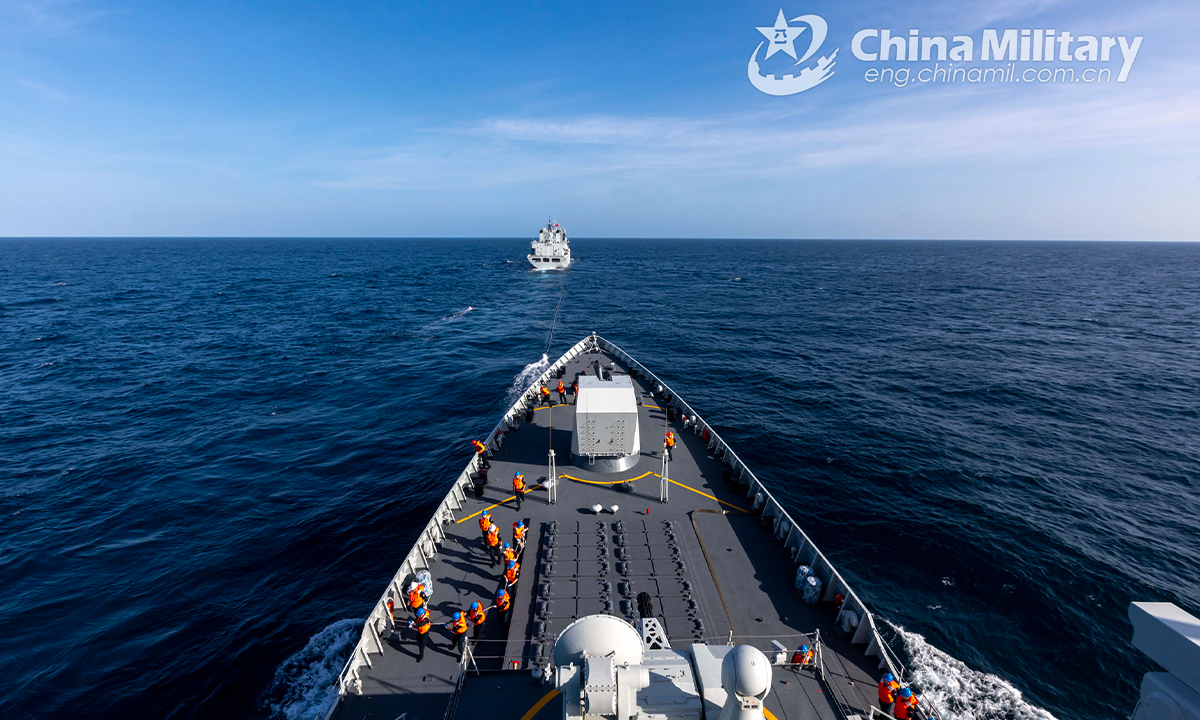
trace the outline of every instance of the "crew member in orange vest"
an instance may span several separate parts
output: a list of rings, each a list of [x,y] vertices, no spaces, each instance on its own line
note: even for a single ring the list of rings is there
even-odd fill
[[[542,403],[546,405],[550,405],[550,392],[546,386],[542,385],[540,388],[540,395]]]
[[[453,615],[451,621],[445,624],[452,632],[454,644],[453,648],[459,651],[459,657],[460,661],[465,653],[466,647],[466,642],[465,637],[467,629],[467,622],[462,613],[456,611]]]
[[[408,601],[409,609],[416,613],[425,606],[424,585],[422,584],[412,589],[408,594]]]
[[[666,453],[668,460],[673,461],[672,451],[674,446],[676,445],[676,440],[672,431],[668,431],[665,437],[664,442],[665,453]]]
[[[511,608],[511,597],[505,588],[500,588],[496,594],[494,606],[498,611],[498,615],[502,624],[507,625],[510,618],[509,616]]]
[[[480,460],[482,468],[489,469],[491,467],[486,455],[487,447],[483,442],[476,440],[472,440],[471,443],[475,449],[476,453]]]
[[[513,544],[518,555],[522,552],[525,544],[527,529],[522,520],[519,520],[513,524]]]
[[[415,628],[417,632],[418,655],[417,662],[421,662],[423,659],[427,638],[427,634],[432,624],[426,609],[423,607],[417,611],[417,616],[415,620],[410,620],[408,624],[410,628]]]
[[[492,520],[491,516],[488,512],[484,512],[480,518],[479,522],[479,526],[485,540],[489,530],[489,529],[492,524]]]
[[[557,391],[559,398],[560,404],[565,404],[565,399],[566,389],[563,381],[559,380],[557,384]]]
[[[899,697],[893,714],[899,720],[915,720],[917,716],[916,711],[918,700],[909,688],[905,688],[899,691]]]
[[[485,539],[489,555],[491,559],[491,567],[494,567],[501,558],[499,529],[495,524],[491,524]]]
[[[486,619],[486,611],[483,609],[478,601],[473,601],[470,606],[466,617],[471,621],[473,628],[473,638],[478,639],[481,626],[482,626]]]
[[[510,560],[507,564],[504,574],[505,581],[510,587],[516,584],[519,576],[520,566],[515,560]]]
[[[526,485],[523,474],[517,471],[514,476],[512,482],[516,500],[516,508],[518,512],[521,510],[522,503],[526,489]]]
[[[891,673],[884,674],[878,687],[878,696],[881,709],[888,714],[893,714],[894,707],[896,699],[896,694],[900,687]]]
[[[802,668],[812,663],[814,657],[814,651],[806,644],[797,647],[799,648],[793,655],[790,663],[800,665]]]
[[[505,563],[512,561],[517,559],[517,551],[509,543],[505,542],[503,546],[502,555]]]
[[[575,402],[577,402],[578,396],[578,391],[579,381],[577,376],[572,384],[571,389],[571,393],[573,396]]]

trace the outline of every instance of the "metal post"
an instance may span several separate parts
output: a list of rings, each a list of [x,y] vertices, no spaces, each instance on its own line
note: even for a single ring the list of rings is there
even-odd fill
[[[664,450],[662,460],[660,491],[660,503],[668,503],[669,471],[669,463],[666,449],[664,444]]]
[[[549,452],[549,465],[547,479],[549,487],[548,492],[548,502],[553,505],[557,500],[557,494],[558,480],[556,472],[556,457],[555,452],[552,448]]]

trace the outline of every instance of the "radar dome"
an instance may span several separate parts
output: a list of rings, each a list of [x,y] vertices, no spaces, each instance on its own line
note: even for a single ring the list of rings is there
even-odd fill
[[[743,697],[765,698],[770,689],[772,676],[771,666],[765,655],[757,649],[748,645],[740,645],[728,653],[723,660],[721,669],[722,685],[727,692],[731,691]]]
[[[641,636],[629,623],[610,615],[597,614],[580,618],[567,626],[557,638],[554,649],[554,660],[556,667],[572,663],[581,664],[581,659],[585,653],[592,657],[600,657],[613,653],[615,665],[640,665],[643,659],[644,648]]]

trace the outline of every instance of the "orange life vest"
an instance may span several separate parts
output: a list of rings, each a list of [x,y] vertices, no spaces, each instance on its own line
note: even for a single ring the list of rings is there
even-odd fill
[[[504,559],[506,563],[512,560],[516,560],[517,555],[514,549],[510,547],[510,548],[503,553]]]
[[[676,440],[673,435],[667,435],[665,439],[665,443],[667,447],[672,448],[676,445]]]
[[[427,634],[432,623],[427,614],[424,618],[418,618],[414,621],[414,625],[419,634],[423,635]]]
[[[879,682],[878,691],[879,700],[881,704],[891,703],[896,701],[896,692],[899,688],[899,684],[895,682]]]
[[[492,523],[490,517],[486,516],[481,516],[479,523],[479,526],[482,532],[486,533],[488,530]]]
[[[518,564],[513,567],[506,570],[504,574],[506,580],[510,585],[516,583],[519,573],[520,566]]]
[[[565,388],[564,383],[560,380],[557,385],[557,392],[561,394],[565,392]]]
[[[408,598],[410,609],[414,610],[414,611],[424,605],[424,598],[420,591],[423,586],[419,586],[418,588],[409,593]]]
[[[523,475],[519,474],[514,476],[513,481],[513,487],[515,492],[524,492],[526,487]]]
[[[808,652],[803,654],[799,651],[796,651],[792,657],[791,662],[794,664],[805,664],[812,661],[814,656],[814,651],[810,650]]]
[[[498,530],[495,525],[492,525],[486,536],[486,542],[489,547],[494,547],[498,546],[500,542],[500,538]]]
[[[898,720],[908,720],[914,717],[913,711],[917,704],[917,698],[913,696],[907,699],[901,698],[897,699],[893,714]]]
[[[486,618],[486,612],[481,608],[468,611],[467,616],[473,624],[478,625],[484,622]]]
[[[481,442],[477,440],[472,440],[471,443],[475,447],[477,454],[484,454],[486,450],[486,446]]]
[[[507,591],[504,591],[495,604],[495,607],[502,612],[506,611],[509,608],[511,599]]]
[[[541,386],[540,391],[543,397],[547,397],[550,395],[550,391],[544,386]]]
[[[457,620],[452,620],[450,628],[453,634],[462,634],[466,632],[467,628],[467,622],[465,618],[461,617]]]
[[[524,541],[526,533],[527,528],[523,526],[518,527],[514,525],[514,539],[517,543]]]

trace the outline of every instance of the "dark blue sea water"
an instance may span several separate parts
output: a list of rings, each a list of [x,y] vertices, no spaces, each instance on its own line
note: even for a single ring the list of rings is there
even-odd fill
[[[566,291],[551,356],[595,329],[667,378],[736,447],[897,635],[919,683],[963,719],[1126,717],[1150,662],[1130,646],[1125,607],[1133,599],[1172,600],[1200,612],[1200,245],[922,242],[574,241],[578,264],[553,277],[527,269],[524,240],[0,240],[0,678],[0,715],[6,718],[288,718],[310,716],[328,694],[363,617],[468,456],[467,441],[494,425],[516,375],[542,355],[561,280]]]

